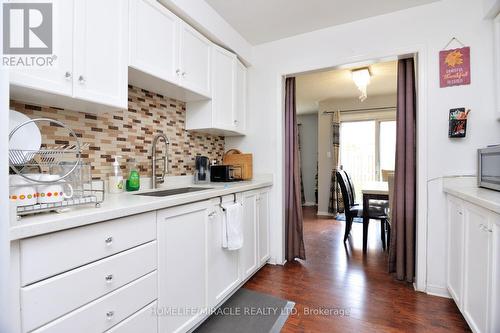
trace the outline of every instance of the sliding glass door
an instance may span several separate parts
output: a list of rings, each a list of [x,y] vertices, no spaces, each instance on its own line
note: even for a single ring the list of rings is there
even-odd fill
[[[371,120],[366,121],[342,122],[340,132],[340,163],[344,169],[351,175],[355,186],[357,198],[361,198],[361,191],[364,185],[369,182],[387,180],[385,179],[387,172],[394,171],[396,139],[396,121],[387,121]]]
[[[376,134],[375,121],[357,121],[355,122],[342,122],[340,130],[340,163],[344,169],[348,172],[354,182],[357,198],[361,198],[361,190],[364,184],[375,181],[376,177],[376,144],[375,140]]]

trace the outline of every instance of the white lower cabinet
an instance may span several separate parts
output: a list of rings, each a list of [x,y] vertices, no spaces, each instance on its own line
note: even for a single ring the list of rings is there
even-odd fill
[[[447,200],[448,208],[448,248],[447,285],[449,291],[471,328],[475,332],[498,332],[500,320],[498,316],[498,304],[500,293],[498,284],[500,280],[499,267],[500,254],[498,250],[500,239],[498,235],[500,220],[500,216],[478,206],[474,205],[449,195]]]
[[[158,333],[158,325],[155,313],[157,308],[157,302],[155,301],[142,309],[130,317],[119,324],[110,329],[105,333],[136,333],[140,332],[149,333]]]
[[[61,333],[73,332],[154,333],[189,332],[210,315],[209,310],[218,307],[269,259],[269,189],[260,189],[140,214],[15,241],[11,244],[12,284],[12,306],[16,312],[14,333],[28,332]],[[222,247],[223,227],[223,212],[219,204],[230,204],[235,200],[243,205],[242,217],[244,245],[240,250],[230,251]]]
[[[218,304],[237,287],[240,282],[239,265],[239,251],[232,251],[222,248],[222,239],[223,213],[218,203],[214,202],[210,210],[208,222],[207,243],[207,259],[208,279],[207,283],[208,289],[208,306],[213,307]]]
[[[156,299],[157,291],[157,273],[155,271],[115,291],[68,314],[33,332],[54,333],[77,333],[102,332],[116,325]]]
[[[158,299],[159,321],[159,331],[163,333],[170,332],[186,332],[204,316],[203,310],[207,308],[207,274],[206,255],[207,227],[208,215],[211,208],[210,200],[167,209],[158,211],[157,217],[158,221],[159,295]]]
[[[260,264],[265,264],[270,257],[270,221],[269,198],[269,190],[264,190],[259,193],[257,200],[258,234],[258,259]]]
[[[460,201],[450,197],[448,200],[448,246],[447,250],[448,256],[447,265],[447,284],[449,292],[457,304],[462,304],[463,290],[463,273],[464,237],[464,210],[463,205]]]
[[[258,192],[249,192],[243,193],[242,201],[243,205],[243,231],[244,235],[243,246],[240,252],[241,268],[243,280],[250,276],[258,266],[257,253],[257,206]]]

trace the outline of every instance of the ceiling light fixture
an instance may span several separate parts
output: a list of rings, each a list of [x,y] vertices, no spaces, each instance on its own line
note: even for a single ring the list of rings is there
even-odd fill
[[[367,98],[367,87],[370,83],[371,79],[371,73],[368,67],[357,69],[351,71],[352,78],[354,82],[361,94],[359,98],[361,102],[365,101]]]

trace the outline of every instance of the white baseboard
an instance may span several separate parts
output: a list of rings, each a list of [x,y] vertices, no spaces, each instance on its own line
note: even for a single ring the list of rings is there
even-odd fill
[[[314,202],[306,202],[302,205],[305,206],[309,206],[307,207],[312,206],[316,206],[316,203]]]
[[[433,285],[427,285],[426,289],[426,293],[430,295],[442,297],[447,298],[452,298],[446,287]]]

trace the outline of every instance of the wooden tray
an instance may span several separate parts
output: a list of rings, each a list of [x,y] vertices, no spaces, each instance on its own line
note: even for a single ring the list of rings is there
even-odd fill
[[[236,166],[241,167],[242,179],[245,180],[251,180],[253,177],[253,154],[249,153],[245,153],[245,154],[240,151],[236,149],[231,149],[226,152],[223,158],[223,165],[232,165]]]

